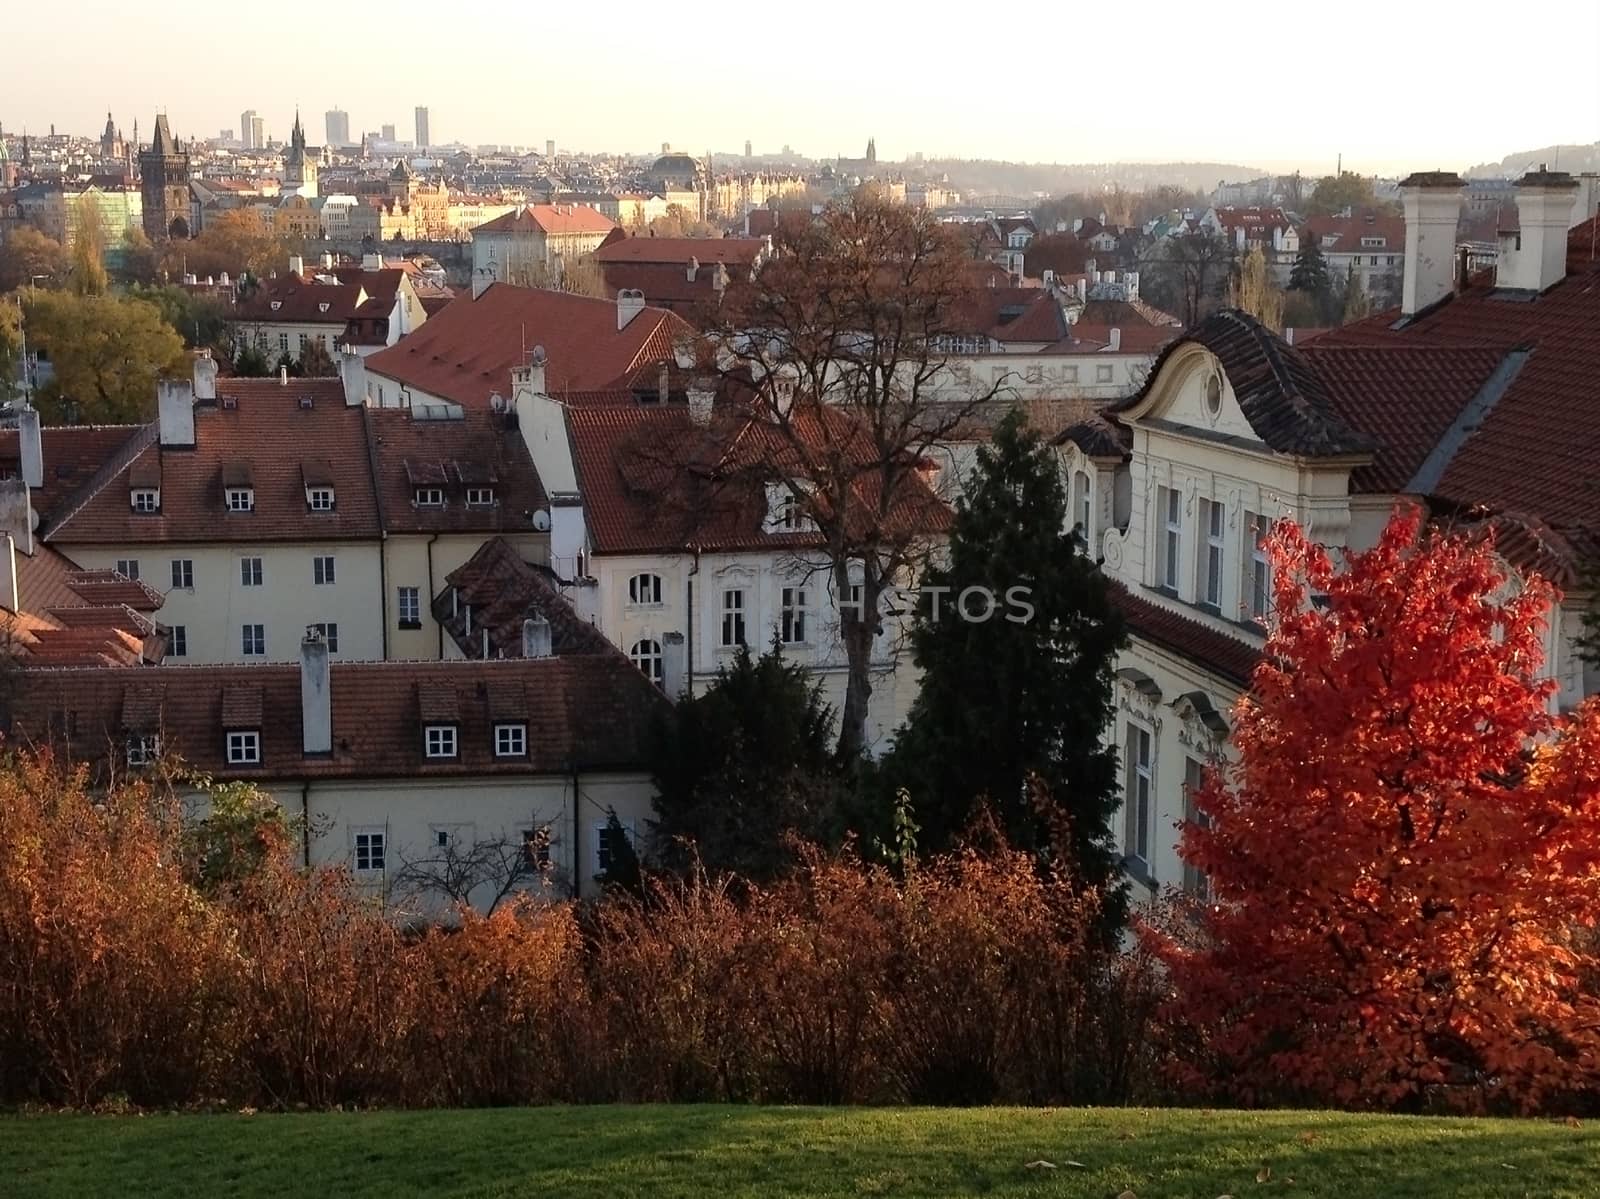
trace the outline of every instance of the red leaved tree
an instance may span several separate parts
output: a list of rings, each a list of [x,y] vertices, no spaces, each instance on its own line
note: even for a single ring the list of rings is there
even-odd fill
[[[1417,511],[1396,512],[1376,547],[1337,566],[1297,528],[1285,522],[1273,537],[1274,619],[1264,658],[1234,719],[1235,760],[1208,778],[1193,802],[1206,821],[1186,826],[1182,856],[1209,876],[1214,904],[1201,916],[1198,939],[1159,938],[1174,979],[1174,1015],[1188,1034],[1193,1070],[1244,1102],[1311,1100],[1358,1107],[1529,1107],[1600,1083],[1600,997],[1583,985],[1600,897],[1600,704],[1591,702],[1569,716],[1551,714],[1553,683],[1539,678],[1547,613],[1557,598],[1547,582],[1510,576],[1484,538],[1421,530]]]

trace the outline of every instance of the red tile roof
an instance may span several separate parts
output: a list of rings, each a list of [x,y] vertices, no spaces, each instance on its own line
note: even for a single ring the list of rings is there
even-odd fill
[[[1300,228],[1302,239],[1308,234],[1315,236],[1324,252],[1348,253],[1361,251],[1391,253],[1403,253],[1406,242],[1405,221],[1400,215],[1374,209],[1363,209],[1349,216],[1335,215],[1312,216]],[[1362,237],[1382,237],[1385,245],[1379,247],[1362,247]]]
[[[792,452],[771,425],[734,405],[719,408],[708,427],[694,426],[684,405],[568,407],[567,414],[585,513],[596,554],[680,552],[689,546],[718,551],[813,549],[821,543],[818,534],[769,532],[764,528],[767,514],[766,480],[779,478]],[[937,533],[949,528],[950,512],[915,474],[908,474],[891,511],[890,524],[901,531]],[[872,454],[844,411],[833,408],[796,416],[796,427],[815,446],[831,445],[858,461],[871,461]],[[877,506],[877,473],[871,471],[856,480],[861,510]]]
[[[541,231],[547,235],[556,235],[578,233],[606,233],[617,228],[616,223],[593,208],[581,205],[543,205],[526,205],[473,228],[472,233],[508,233]]]
[[[500,661],[333,663],[330,668],[333,753],[320,757],[304,756],[299,665],[166,666],[145,671],[93,669],[28,669],[14,705],[13,743],[52,743],[63,712],[72,714],[74,756],[97,758],[121,749],[129,731],[161,733],[164,750],[220,779],[391,778],[405,779],[489,775],[567,774],[574,770],[647,769],[650,726],[667,701],[620,653]],[[423,699],[439,703],[458,723],[459,758],[446,761],[427,759],[423,751]],[[528,758],[496,758],[492,746],[491,692],[499,718],[527,721]],[[228,729],[257,728],[263,736],[260,766],[229,765],[224,752]]]
[[[390,380],[468,407],[486,407],[493,392],[510,398],[510,371],[525,361],[523,352],[542,345],[546,352],[546,384],[552,395],[626,388],[626,380],[643,365],[672,358],[674,338],[691,336],[692,330],[679,316],[648,306],[619,331],[615,302],[563,292],[524,288],[496,282],[475,298],[460,296],[395,345],[366,359],[366,369]]]
[[[705,268],[717,262],[749,271],[766,248],[766,241],[762,238],[662,238],[646,236],[632,236],[609,240],[594,252],[594,259],[603,264],[626,263],[656,265],[670,265],[685,269],[693,259]]]
[[[648,305],[677,313],[691,323],[697,323],[703,315],[714,311],[725,293],[717,291],[715,267],[702,266],[692,282],[687,277],[687,270],[683,266],[620,262],[603,264],[601,268],[608,295],[613,298],[621,290],[637,290],[642,292]],[[741,285],[739,279],[731,274],[725,281],[728,291]]]
[[[332,273],[340,282],[333,284],[316,282],[310,271],[306,279],[292,274],[262,280],[257,291],[239,303],[228,319],[240,323],[298,323],[344,325],[356,315],[387,315],[392,309],[405,272],[398,269],[367,271],[360,268],[338,268]]]
[[[368,408],[363,411],[378,477],[384,527],[393,532],[441,532],[526,533],[532,529],[533,514],[545,508],[546,496],[522,436],[505,415],[484,409],[456,409],[453,419],[419,419],[423,409]],[[446,501],[444,507],[417,507],[413,478],[423,465],[436,473]],[[496,503],[487,507],[466,505],[467,487],[491,486]]]
[[[945,323],[949,329],[985,335],[999,342],[1031,342],[1052,343],[1066,335],[1068,326],[1059,304],[1050,293],[1041,289],[985,286],[969,290],[961,309],[947,317]]]
[[[1082,307],[1077,323],[1093,326],[1120,327],[1125,330],[1138,326],[1161,326],[1181,328],[1182,322],[1178,317],[1168,314],[1141,300],[1110,300],[1088,299]]]
[[[149,542],[327,541],[378,537],[380,530],[367,456],[363,409],[347,406],[339,379],[252,379],[226,378],[218,380],[219,403],[195,406],[196,447],[163,448],[152,439],[119,470],[104,473],[93,488],[74,497],[44,532],[57,543],[134,545]],[[336,494],[333,512],[308,511],[303,469],[309,462],[328,466]],[[130,477],[160,488],[160,513],[140,514],[130,508]],[[230,513],[225,507],[224,478],[253,486],[255,507],[251,513]]]
[[[1240,688],[1247,687],[1256,664],[1261,658],[1261,649],[1237,636],[1216,629],[1200,620],[1187,616],[1167,605],[1134,593],[1120,583],[1113,582],[1108,585],[1111,597],[1124,614],[1132,635],[1153,645],[1172,652]]]
[[[165,632],[146,613],[160,608],[163,597],[142,583],[132,581],[112,570],[80,571],[68,558],[36,540],[33,554],[16,553],[18,612],[0,610],[0,627],[13,651],[31,665],[130,665],[160,661],[165,649]]]
[[[46,426],[41,430],[44,471],[43,487],[31,490],[31,501],[42,525],[48,523],[65,500],[88,483],[99,469],[145,427],[132,425],[103,426]],[[0,428],[0,475],[19,473],[20,457],[17,430]]]
[[[592,624],[578,616],[556,587],[549,570],[529,563],[504,538],[494,537],[484,543],[468,561],[446,576],[445,586],[432,601],[432,611],[467,658],[483,658],[486,630],[489,657],[521,657],[523,622],[531,616],[542,616],[551,626],[552,651],[559,656],[575,654],[620,654],[619,650]]]

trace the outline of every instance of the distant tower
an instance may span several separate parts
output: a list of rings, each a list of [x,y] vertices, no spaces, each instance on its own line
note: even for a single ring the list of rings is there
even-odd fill
[[[316,158],[307,154],[305,136],[298,109],[291,134],[290,145],[285,155],[285,171],[283,191],[312,199],[317,196],[318,167]]]
[[[325,112],[326,143],[329,147],[350,145],[348,114],[339,108]]]
[[[106,124],[100,142],[102,159],[109,162],[124,159],[123,143],[120,133],[116,128],[111,112],[108,111]]]
[[[405,203],[410,203],[416,176],[403,158],[398,160],[390,174],[388,184],[389,194],[392,199]]]
[[[242,148],[247,149],[261,148],[256,133],[258,119],[255,110],[245,110],[241,113],[240,122],[240,139]]]
[[[428,107],[418,106],[415,110],[415,135],[416,145],[419,150],[425,150],[431,144]]]
[[[746,139],[744,146],[744,157],[747,161],[753,157],[752,150],[752,140]]]
[[[172,135],[165,114],[158,114],[151,147],[139,153],[144,231],[152,242],[189,238],[190,233],[190,159]]]
[[[547,139],[545,145],[545,157],[549,159],[554,159],[556,155],[556,143],[555,139]]]
[[[876,165],[877,161],[877,154],[875,144],[875,138],[869,137],[865,157],[867,165],[872,166]]]

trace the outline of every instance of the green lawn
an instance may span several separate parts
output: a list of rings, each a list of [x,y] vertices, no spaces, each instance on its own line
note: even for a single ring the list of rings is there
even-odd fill
[[[183,1195],[188,1199],[240,1196],[651,1196],[957,1195],[1111,1197],[1130,1189],[1141,1199],[1264,1199],[1276,1195],[1349,1199],[1589,1198],[1600,1194],[1600,1124],[1575,1128],[1559,1122],[1377,1118],[1322,1113],[1079,1109],[800,1109],[719,1107],[615,1107],[270,1115],[0,1116],[0,1195],[57,1197]]]

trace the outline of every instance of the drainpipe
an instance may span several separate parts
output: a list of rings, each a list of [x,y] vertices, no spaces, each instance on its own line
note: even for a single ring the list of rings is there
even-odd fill
[[[429,610],[431,616],[435,584],[434,579],[433,546],[440,535],[437,531],[429,539],[426,545]],[[443,660],[443,625],[435,618],[438,641],[437,648],[437,657]]]
[[[685,681],[685,694],[692,698],[695,667],[695,626],[694,581],[700,570],[700,550],[698,546],[690,546],[695,559],[686,579],[686,599],[687,619]]]
[[[308,778],[302,782],[302,846],[303,866],[309,871],[311,864],[310,847],[309,793],[311,785]]]
[[[573,899],[579,898],[581,887],[581,851],[580,776],[577,762],[575,758],[570,763],[573,790],[572,803],[573,835],[572,840],[572,879],[571,890]]]

